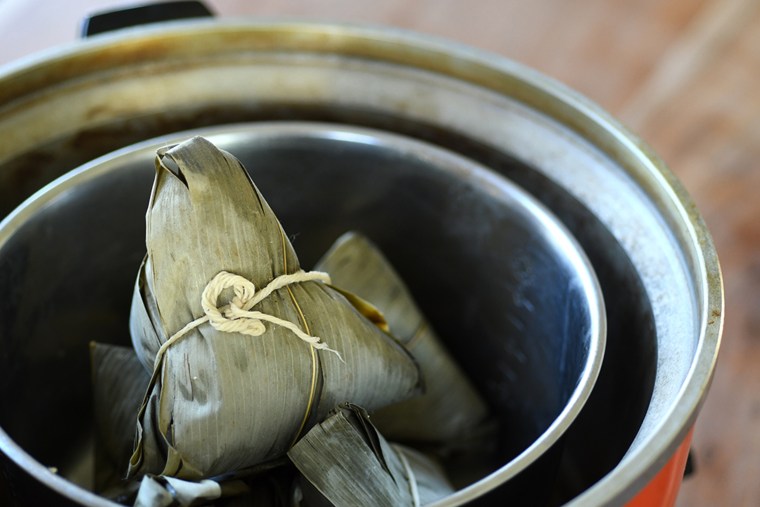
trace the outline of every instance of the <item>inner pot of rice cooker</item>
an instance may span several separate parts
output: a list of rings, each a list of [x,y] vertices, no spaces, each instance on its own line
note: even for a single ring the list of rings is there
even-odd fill
[[[720,270],[713,244],[697,209],[672,173],[644,143],[596,105],[558,83],[514,62],[448,41],[389,28],[322,23],[239,20],[188,20],[153,24],[104,34],[6,66],[0,73],[0,216],[8,213],[33,192],[65,172],[132,143],[175,132],[227,124],[281,121],[316,122],[368,128],[429,143],[460,155],[516,183],[548,208],[574,236],[590,260],[604,294],[608,331],[604,362],[589,401],[566,433],[552,491],[552,503],[576,505],[622,504],[659,494],[662,481],[678,483],[691,430],[711,381],[722,330],[723,292]]]
[[[135,275],[145,254],[145,207],[151,195],[156,150],[200,134],[240,159],[282,223],[304,267],[312,265],[344,231],[359,231],[374,241],[405,280],[430,323],[490,407],[495,432],[469,450],[441,457],[456,492],[442,499],[437,505],[460,505],[471,502],[492,506],[508,501],[548,503],[551,487],[536,492],[536,485],[553,485],[562,451],[562,438],[588,399],[602,363],[605,337],[605,313],[600,289],[589,261],[565,228],[543,205],[507,179],[461,156],[424,142],[369,129],[317,123],[262,122],[209,128],[147,141],[99,158],[59,178],[21,205],[0,226],[0,290],[9,295],[0,306],[1,336],[8,349],[6,387],[5,452],[14,463],[52,489],[79,485],[72,500],[88,505],[114,504],[92,494],[99,441],[93,443],[88,346],[90,339],[129,347],[129,308]],[[48,421],[69,408],[67,419],[52,426]]]

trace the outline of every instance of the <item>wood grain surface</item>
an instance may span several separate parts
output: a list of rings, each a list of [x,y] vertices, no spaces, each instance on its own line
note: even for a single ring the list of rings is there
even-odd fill
[[[717,374],[697,425],[693,447],[697,461],[697,473],[683,483],[678,506],[760,506],[760,197],[760,2],[753,0],[578,0],[390,0],[385,2],[280,0],[208,0],[208,4],[221,16],[245,16],[356,21],[405,28],[443,37],[491,51],[526,64],[568,84],[618,116],[654,148],[681,179],[702,212],[715,239],[725,278],[727,303],[725,332]],[[30,53],[75,40],[78,24],[85,13],[135,3],[91,0],[44,2],[40,0],[0,0],[0,64],[12,61]]]

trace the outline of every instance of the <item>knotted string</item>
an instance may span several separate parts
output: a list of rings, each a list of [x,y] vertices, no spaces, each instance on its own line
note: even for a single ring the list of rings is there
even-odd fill
[[[330,276],[326,273],[314,271],[307,272],[300,270],[294,273],[277,276],[265,287],[257,292],[254,284],[249,280],[239,275],[223,271],[217,274],[205,287],[201,296],[201,304],[205,315],[189,323],[169,338],[158,350],[155,361],[157,367],[168,348],[181,339],[188,333],[202,324],[208,322],[217,330],[229,333],[238,333],[250,336],[260,336],[267,330],[264,321],[286,328],[303,341],[318,349],[333,352],[342,360],[338,352],[330,348],[318,337],[307,334],[295,324],[266,313],[250,310],[274,292],[291,284],[314,281],[330,284]],[[219,297],[226,288],[232,288],[234,295],[228,305],[217,307]]]

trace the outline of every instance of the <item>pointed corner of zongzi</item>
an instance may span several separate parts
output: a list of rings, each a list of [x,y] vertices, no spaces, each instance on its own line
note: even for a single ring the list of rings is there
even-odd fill
[[[325,421],[315,426],[289,451],[288,456],[301,474],[302,490],[305,500],[320,505],[366,505],[377,506],[394,505],[425,505],[453,493],[454,489],[446,477],[443,468],[421,453],[389,443],[372,423],[366,410],[352,403],[343,403],[336,407]]]

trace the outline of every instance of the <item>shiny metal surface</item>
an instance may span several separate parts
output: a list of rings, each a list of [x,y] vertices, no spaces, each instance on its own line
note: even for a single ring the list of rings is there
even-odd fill
[[[8,211],[23,198],[64,171],[126,144],[177,130],[229,122],[287,119],[331,121],[368,126],[408,135],[446,147],[509,176],[553,210],[580,241],[593,263],[608,302],[608,359],[587,408],[569,433],[561,474],[567,483],[557,502],[573,500],[574,505],[621,504],[644,486],[674,451],[693,423],[712,377],[722,329],[723,295],[721,274],[712,242],[699,214],[674,177],[648,148],[600,109],[566,88],[512,62],[447,42],[388,29],[305,23],[258,23],[247,21],[182,23],[122,32],[50,53],[5,70],[0,86],[0,214]]]
[[[207,137],[242,160],[290,234],[303,264],[310,265],[346,230],[360,230],[375,240],[402,274],[443,339],[489,401],[501,425],[497,460],[483,468],[486,475],[439,504],[458,505],[493,490],[519,473],[533,474],[530,484],[552,480],[543,466],[533,472],[529,467],[559,441],[587,400],[602,364],[605,335],[605,313],[599,286],[588,260],[564,227],[535,199],[505,179],[467,160],[428,144],[370,130],[312,124],[275,123],[205,130]],[[0,302],[0,340],[15,353],[5,356],[2,371],[15,371],[4,382],[3,398],[43,379],[66,378],[43,392],[16,399],[2,418],[0,447],[13,458],[22,457],[19,447],[44,463],[57,463],[61,477],[72,473],[60,464],[69,461],[73,443],[85,437],[75,424],[87,424],[87,344],[93,339],[129,344],[126,325],[134,276],[144,253],[144,212],[150,193],[156,148],[188,138],[185,134],[142,145],[91,163],[39,193],[0,224],[0,291],[13,295]],[[67,406],[77,407],[82,414],[68,412],[71,423],[50,429],[46,442],[37,441],[41,421]],[[488,497],[493,504],[499,498],[534,497],[536,492],[507,488]],[[48,481],[53,475],[38,464],[27,470]],[[80,491],[75,498],[92,505],[103,503]]]

